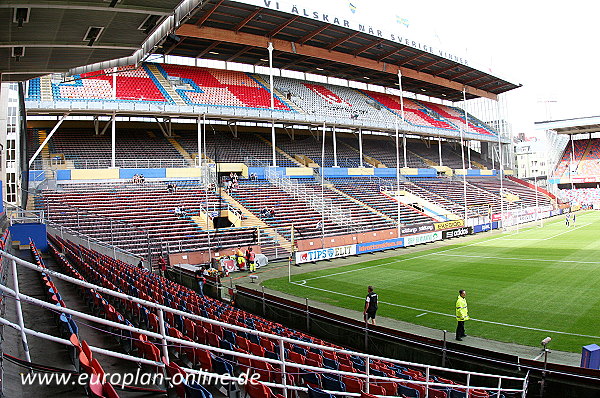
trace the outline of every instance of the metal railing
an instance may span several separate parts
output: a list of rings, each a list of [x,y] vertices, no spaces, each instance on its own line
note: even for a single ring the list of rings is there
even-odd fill
[[[112,168],[112,160],[107,158],[101,159],[82,159],[78,158],[74,159],[50,158],[52,159],[44,159],[40,162],[35,162],[32,166],[43,169],[50,169],[52,170],[74,168],[79,169],[95,169]],[[194,167],[185,159],[115,159],[115,168],[138,168],[142,169],[147,168],[187,168]]]
[[[334,201],[321,195],[317,195],[314,190],[277,172],[276,168],[270,167],[265,169],[265,174],[269,182],[295,198],[302,201],[318,213],[339,225],[347,228],[356,232],[363,232],[367,229],[353,218],[340,206],[334,203]]]
[[[343,115],[335,116],[309,114],[289,111],[248,108],[241,108],[213,105],[177,105],[162,103],[153,103],[141,101],[88,101],[84,100],[68,101],[63,100],[47,101],[28,99],[25,102],[27,109],[34,111],[58,111],[62,113],[93,112],[106,114],[116,112],[129,114],[134,113],[141,117],[145,116],[152,117],[158,114],[165,114],[176,115],[196,121],[199,115],[204,115],[208,118],[227,119],[233,117],[268,123],[276,122],[318,125],[333,125],[342,128],[395,132],[396,127],[393,116],[389,120],[375,119],[352,119]],[[408,133],[439,137],[460,138],[460,132],[430,127],[417,126],[410,124],[401,124],[400,130]],[[472,140],[497,142],[498,137],[463,132],[463,137],[468,140]],[[509,143],[509,139],[504,139],[504,143]]]
[[[410,380],[410,383],[423,386],[426,390],[425,398],[429,397],[429,391],[433,388],[449,388],[465,390],[467,395],[474,390],[482,390],[495,393],[499,396],[501,392],[518,394],[525,398],[528,379],[524,378],[473,372],[421,364],[362,353],[342,348],[326,346],[233,325],[168,307],[141,299],[74,278],[20,259],[4,251],[0,251],[3,261],[7,261],[12,265],[13,281],[18,281],[18,266],[39,272],[44,272],[52,277],[122,300],[130,301],[155,310],[160,320],[164,319],[165,311],[192,320],[219,326],[225,329],[266,338],[275,342],[279,353],[279,359],[273,359],[198,343],[170,336],[161,325],[159,333],[133,326],[126,325],[46,302],[19,292],[17,283],[13,289],[4,285],[0,286],[0,290],[5,295],[15,298],[17,311],[21,311],[22,303],[32,304],[56,312],[68,314],[74,317],[117,329],[145,335],[160,342],[165,360],[169,362],[168,344],[183,347],[193,347],[210,351],[212,353],[229,355],[236,359],[243,358],[265,362],[278,366],[281,374],[281,383],[260,382],[270,387],[282,388],[286,397],[288,391],[308,391],[306,387],[287,384],[290,367],[312,372],[334,374],[342,376],[350,376],[364,380],[367,394],[371,382],[388,381],[399,383],[406,383],[405,379],[389,376],[378,376],[370,374],[370,364],[377,360],[416,369],[423,369],[425,380]],[[365,363],[365,373],[354,373],[298,363],[286,359],[285,344],[292,344],[310,349],[314,348],[323,351],[351,355],[359,358]],[[71,341],[60,338],[25,327],[25,320],[21,317],[16,324],[2,317],[0,323],[13,328],[20,332],[22,336],[32,335],[54,342],[71,346]],[[121,359],[164,368],[163,363],[91,346],[92,351]],[[430,377],[436,372],[441,372],[466,379],[466,383],[450,384],[438,381]],[[218,377],[222,376],[208,371],[184,368],[185,372]],[[486,380],[495,387],[472,385],[471,377]],[[333,395],[360,397],[358,393],[326,391]],[[502,387],[505,382],[511,383],[510,387]],[[225,379],[235,381],[236,377],[231,376]],[[25,336],[24,343],[27,348]]]

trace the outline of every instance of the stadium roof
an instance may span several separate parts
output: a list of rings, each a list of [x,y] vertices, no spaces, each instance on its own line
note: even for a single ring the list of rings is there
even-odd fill
[[[226,0],[107,0],[74,1],[56,0],[8,1],[0,2],[0,20],[5,21],[0,29],[4,41],[0,41],[0,72],[4,81],[19,81],[54,72],[68,72],[74,74],[111,67],[137,63],[153,52],[234,62],[264,66],[268,65],[266,48],[270,40],[275,47],[274,66],[278,68],[324,75],[394,88],[398,88],[397,72],[401,71],[403,90],[455,102],[461,100],[463,87],[469,98],[484,97],[491,98],[520,86],[470,66],[466,61],[421,43],[383,35],[377,29],[370,32],[343,22],[328,21],[305,16],[304,8],[296,14],[273,9],[278,1],[240,0],[245,2]]]
[[[594,116],[590,117],[586,117],[566,119],[550,121],[536,122],[535,125],[537,130],[552,130],[559,134],[563,134],[572,135],[579,134],[600,132],[600,116]]]
[[[95,0],[63,1],[33,0],[23,1],[9,0],[0,2],[0,70],[3,81],[20,81],[55,72],[63,73],[74,67],[129,56],[139,49],[155,28],[169,16],[182,0]]]
[[[430,47],[411,41],[411,46],[394,41],[390,37],[364,32],[330,22],[303,16],[307,12],[300,8],[297,14],[275,10],[275,2],[266,1],[258,3],[269,4],[271,8],[229,0],[206,0],[199,9],[176,33],[181,38],[164,49],[165,54],[229,61],[255,65],[268,66],[267,44],[271,40],[275,48],[274,67],[329,76],[390,87],[398,88],[397,70],[401,69],[403,90],[434,97],[454,101],[462,100],[462,89],[466,88],[467,98],[485,97],[490,98],[520,86],[467,65],[458,58],[445,54],[456,61],[441,56]]]

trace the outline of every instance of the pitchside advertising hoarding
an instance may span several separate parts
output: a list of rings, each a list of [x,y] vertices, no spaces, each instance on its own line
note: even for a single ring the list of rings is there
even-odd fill
[[[368,243],[358,244],[356,246],[356,254],[360,254],[373,252],[396,248],[404,246],[404,238],[400,237],[402,238],[397,238]]]
[[[434,229],[437,231],[449,229],[456,228],[464,227],[465,223],[466,222],[462,219],[458,219],[460,220],[453,220],[444,222],[434,223]]]
[[[344,257],[357,254],[356,251],[356,245],[346,245],[337,247],[313,250],[301,252],[296,252],[296,264],[326,260],[337,258]]]
[[[447,239],[464,236],[468,235],[473,234],[473,227],[463,227],[461,228],[451,229],[442,231],[442,239]]]
[[[433,223],[424,223],[420,224],[416,224],[408,226],[402,227],[401,230],[401,235],[412,235],[426,232],[430,232],[435,230],[435,228]]]
[[[409,236],[404,238],[404,246],[412,246],[424,243],[427,243],[443,239],[442,238],[442,232],[434,232]]]

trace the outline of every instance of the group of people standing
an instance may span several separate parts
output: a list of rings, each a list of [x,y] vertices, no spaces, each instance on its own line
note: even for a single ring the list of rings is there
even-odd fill
[[[244,254],[240,246],[235,250],[236,263],[239,269],[243,269],[247,266],[250,272],[256,272],[256,262],[255,260],[256,256],[252,248],[253,247],[248,247]]]
[[[466,291],[461,288],[456,303],[456,321],[457,319],[456,338],[457,341],[462,341],[467,335],[465,332],[465,322],[470,319],[468,312],[468,308],[466,298]],[[363,313],[365,323],[371,322],[372,325],[376,325],[376,313],[378,309],[378,295],[374,291],[373,286],[368,286]]]

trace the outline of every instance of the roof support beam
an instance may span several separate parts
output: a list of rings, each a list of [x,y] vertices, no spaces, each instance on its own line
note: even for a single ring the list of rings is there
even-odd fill
[[[246,18],[236,25],[233,29],[236,33],[255,17],[264,9],[260,8],[257,8],[253,13],[249,14]]]
[[[440,58],[420,66],[417,68],[415,69],[419,71],[420,71],[425,69],[436,64],[441,62],[445,60]]]
[[[382,43],[384,40],[385,39],[380,39],[375,41],[374,41],[360,48],[353,52],[353,55],[358,55],[367,50],[377,45]]]
[[[242,55],[252,48],[251,46],[245,46],[239,51],[233,55],[229,57],[226,61],[228,62],[235,61],[236,58]]]
[[[341,44],[345,42],[358,35],[361,32],[355,32],[353,33],[341,38],[336,41],[325,47],[327,50],[331,50]]]
[[[220,44],[222,43],[219,41],[214,41],[207,47],[196,55],[196,58],[199,58],[203,56],[207,53],[212,50]]]
[[[219,0],[210,10],[197,21],[196,26],[201,27],[203,24],[216,10],[224,1],[225,0]]]
[[[292,18],[288,19],[288,20],[281,24],[272,31],[267,34],[267,37],[272,37],[280,32],[292,23],[297,20],[300,16],[295,16]]]
[[[304,36],[299,40],[298,39],[298,43],[303,44],[322,32],[331,26],[331,24],[324,24],[324,25],[317,29]]]
[[[31,166],[35,160],[60,126],[65,119],[69,114],[70,113],[65,113],[57,122],[57,123],[51,131],[43,142],[38,148],[29,161],[29,167],[32,167]]]
[[[312,57],[328,61],[341,63],[380,72],[395,74],[400,70],[404,77],[413,79],[460,91],[465,88],[467,93],[496,100],[496,94],[469,86],[443,78],[426,73],[407,68],[397,66],[362,57],[307,45],[297,46],[288,41],[277,39],[270,39],[263,36],[209,27],[198,27],[194,25],[184,24],[177,31],[177,35],[238,44],[266,48],[270,40],[278,51],[296,54],[300,56]]]

